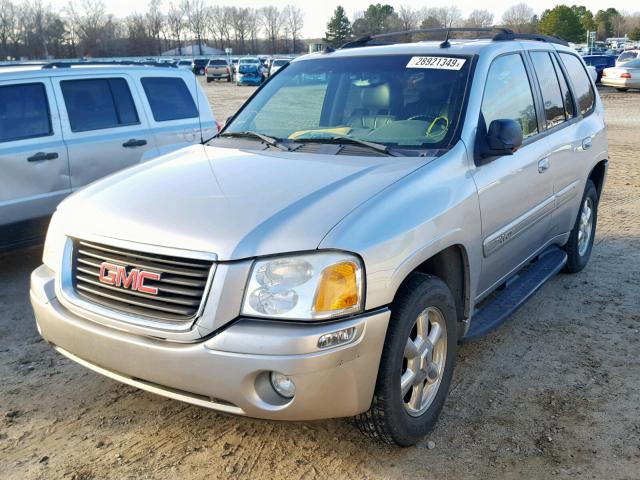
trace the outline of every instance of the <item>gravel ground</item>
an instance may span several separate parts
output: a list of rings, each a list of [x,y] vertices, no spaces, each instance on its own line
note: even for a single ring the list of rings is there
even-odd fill
[[[401,449],[384,447],[363,439],[347,419],[306,423],[279,423],[227,416],[137,390],[97,375],[57,354],[38,337],[28,299],[29,272],[39,265],[41,252],[35,249],[0,258],[0,477],[9,479],[242,478],[296,479],[329,478],[427,478],[450,479],[481,478],[579,478],[640,479],[640,169],[636,152],[640,120],[640,92],[619,93],[602,89],[609,128],[611,164],[600,213],[596,244],[589,266],[581,274],[557,276],[499,330],[480,341],[461,346],[452,389],[436,430],[416,447]],[[218,83],[205,86],[218,119],[231,115],[254,88]]]

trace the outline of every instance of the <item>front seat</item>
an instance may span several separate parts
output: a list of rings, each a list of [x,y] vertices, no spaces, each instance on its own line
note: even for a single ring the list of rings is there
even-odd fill
[[[348,124],[354,129],[363,129],[372,130],[385,125],[395,120],[395,116],[390,114],[391,102],[391,89],[389,83],[384,83],[376,86],[363,88],[360,97],[361,108],[356,108],[350,117]]]

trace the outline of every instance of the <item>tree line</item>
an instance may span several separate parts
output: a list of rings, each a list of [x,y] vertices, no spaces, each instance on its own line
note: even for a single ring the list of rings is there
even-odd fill
[[[298,53],[306,49],[301,39],[304,17],[302,10],[294,5],[247,8],[213,5],[203,0],[184,0],[165,4],[160,0],[150,0],[144,13],[133,13],[122,19],[110,14],[103,0],[72,0],[61,12],[40,0],[0,0],[0,60],[22,59],[137,56],[156,56],[167,50],[176,49],[179,55],[186,45],[195,45],[194,54],[202,53],[204,44],[222,49],[231,47],[236,54],[271,52],[286,53]]]
[[[401,5],[397,10],[389,4],[372,4],[364,11],[356,13],[353,20],[349,19],[343,7],[338,6],[327,25],[325,41],[334,46],[339,46],[351,39],[361,37],[365,35],[421,28],[435,28],[458,27],[479,28],[493,26],[497,24],[511,29],[519,33],[539,33],[556,36],[575,43],[586,43],[586,32],[595,30],[598,40],[628,35],[631,40],[640,40],[640,12],[631,14],[611,8],[593,13],[584,6],[574,6],[560,5],[546,10],[539,16],[525,3],[519,3],[508,8],[497,22],[492,13],[484,9],[473,10],[466,19],[458,7],[452,6],[416,9]]]

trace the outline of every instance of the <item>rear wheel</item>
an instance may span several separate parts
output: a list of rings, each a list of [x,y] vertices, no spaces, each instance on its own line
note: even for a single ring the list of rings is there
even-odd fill
[[[227,78],[227,82],[231,82],[232,80],[232,78],[230,74]]]
[[[568,258],[564,270],[569,273],[576,273],[582,270],[588,262],[591,254],[596,230],[598,201],[598,194],[594,183],[588,179],[585,189],[576,221],[565,248]]]
[[[629,90],[628,88],[616,88],[616,90],[621,92],[625,92]]]
[[[207,77],[207,80],[206,78],[207,83],[210,83],[214,80],[211,78]]]
[[[392,314],[381,359],[373,401],[368,411],[356,417],[356,424],[365,435],[397,446],[410,446],[421,440],[434,426],[446,399],[454,368],[457,342],[455,304],[450,290],[438,277],[416,273],[409,277],[399,292],[392,306]]]

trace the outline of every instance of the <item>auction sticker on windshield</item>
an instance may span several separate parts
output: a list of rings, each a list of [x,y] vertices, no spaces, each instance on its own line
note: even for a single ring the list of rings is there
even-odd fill
[[[406,68],[420,68],[433,69],[456,70],[460,70],[466,61],[465,59],[457,58],[432,56],[430,57],[416,57],[411,58]]]

